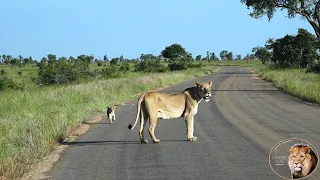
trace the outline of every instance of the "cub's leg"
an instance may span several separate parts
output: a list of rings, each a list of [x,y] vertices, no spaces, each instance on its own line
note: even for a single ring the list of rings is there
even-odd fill
[[[147,114],[145,113],[141,110],[140,117],[140,123],[139,136],[141,140],[141,143],[148,143],[148,142],[144,137],[144,130],[146,126],[148,118]]]
[[[157,118],[157,113],[152,113],[154,114],[148,115],[150,116],[150,120],[149,133],[151,137],[155,144],[156,143],[160,143],[160,140],[156,138],[155,133],[155,129],[157,124],[158,116]]]
[[[187,140],[190,141],[196,141],[197,139],[197,137],[193,136],[194,130],[194,115],[190,113],[190,114],[187,115],[185,119],[187,131]]]

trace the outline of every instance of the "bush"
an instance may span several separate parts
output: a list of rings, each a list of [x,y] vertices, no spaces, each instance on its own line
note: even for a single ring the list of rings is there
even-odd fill
[[[0,75],[4,75],[8,73],[3,69],[1,69],[0,74]]]
[[[57,61],[55,62],[49,63],[47,64],[43,63],[39,63],[39,72],[38,70],[39,75],[37,80],[37,84],[49,85],[54,84],[65,84],[83,80],[86,80],[93,76],[93,74],[90,70],[88,64],[80,61],[74,64],[71,63],[66,61]]]
[[[15,84],[11,78],[4,76],[0,76],[0,91],[6,90],[9,89],[21,89],[21,87],[19,87],[16,83]]]
[[[18,73],[19,76],[22,76],[22,72],[20,70]]]
[[[121,76],[121,74],[117,66],[115,65],[111,65],[109,66],[108,66],[100,71],[100,73],[101,77],[109,79],[107,78],[117,78]]]
[[[144,60],[134,65],[135,69],[135,71],[140,71],[148,73],[155,72],[164,72],[168,70],[168,68],[158,60]]]
[[[203,64],[201,62],[196,64],[194,63],[192,63],[188,64],[188,68],[199,68],[203,67]]]
[[[97,64],[98,66],[102,66],[103,65],[102,62],[98,62]]]
[[[121,63],[119,70],[123,72],[127,72],[130,71],[130,67],[129,63],[123,63],[122,65]]]
[[[314,63],[309,65],[307,69],[307,72],[311,72],[320,74],[320,62],[316,62]]]
[[[187,62],[181,61],[173,61],[169,63],[168,68],[169,66],[170,71],[183,70],[188,69],[189,64],[185,63]]]

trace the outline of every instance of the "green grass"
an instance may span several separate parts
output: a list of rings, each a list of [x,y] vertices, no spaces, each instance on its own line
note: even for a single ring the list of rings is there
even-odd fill
[[[304,100],[320,104],[320,74],[310,73],[306,73],[306,70],[302,69],[280,69],[273,66],[261,65],[256,65],[252,67],[258,72],[263,78],[274,83],[278,87],[291,94]]]
[[[50,151],[50,148],[60,139],[66,137],[69,130],[80,124],[98,112],[103,112],[106,106],[111,105],[120,104],[130,99],[135,98],[142,92],[190,79],[194,77],[204,75],[218,70],[218,67],[210,66],[207,65],[202,68],[173,72],[152,74],[134,73],[128,74],[126,78],[99,80],[81,84],[61,86],[41,87],[32,86],[28,87],[22,91],[4,91],[0,93],[1,102],[0,105],[0,179],[5,177],[9,179],[14,179],[29,171],[31,166],[35,164]]]

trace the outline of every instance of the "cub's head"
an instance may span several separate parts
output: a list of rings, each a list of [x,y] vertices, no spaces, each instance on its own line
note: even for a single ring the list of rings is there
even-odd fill
[[[288,164],[292,174],[301,177],[303,177],[309,174],[312,163],[311,161],[312,157],[311,158],[310,152],[311,150],[309,146],[302,144],[296,144],[291,147],[289,151],[290,151],[290,155],[288,160]]]
[[[199,95],[207,102],[209,102],[210,101],[211,93],[212,82],[207,83],[195,82],[195,86],[197,87],[198,95]]]
[[[114,114],[115,112],[115,110],[117,106],[113,106],[111,107],[107,107],[107,110],[106,111],[108,115],[110,114]]]

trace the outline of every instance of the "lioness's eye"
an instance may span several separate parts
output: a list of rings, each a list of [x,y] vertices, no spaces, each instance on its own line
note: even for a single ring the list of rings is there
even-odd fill
[[[303,158],[302,154],[300,157]]]

